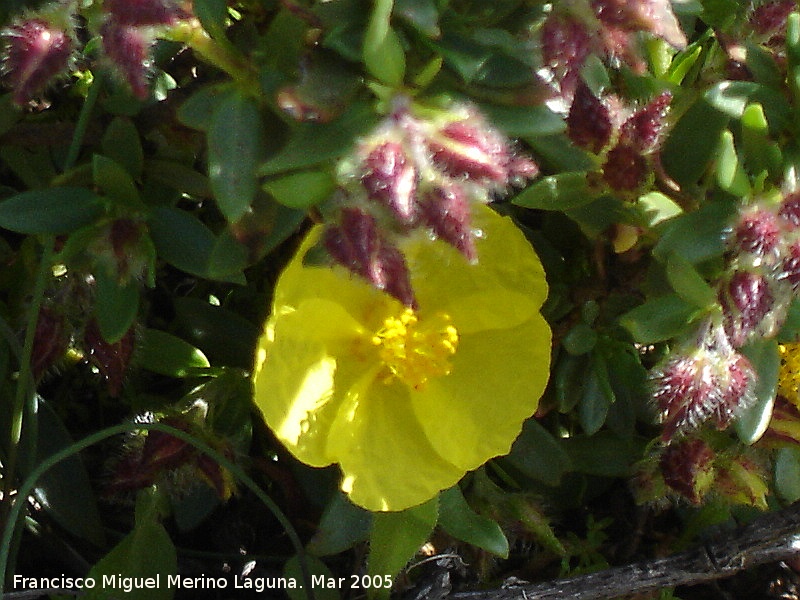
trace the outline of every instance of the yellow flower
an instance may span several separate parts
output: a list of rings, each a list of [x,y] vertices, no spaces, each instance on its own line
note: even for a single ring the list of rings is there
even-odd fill
[[[259,342],[254,372],[255,400],[271,429],[298,459],[316,468],[338,463],[343,472],[342,488],[357,505],[376,511],[401,510],[424,502],[494,456],[507,454],[525,419],[534,413],[549,376],[551,333],[539,310],[548,292],[543,270],[536,253],[515,225],[482,205],[474,209],[474,224],[480,231],[476,244],[480,262],[471,265],[454,247],[419,233],[402,242],[420,308],[414,311],[340,267],[304,265],[304,257],[320,238],[321,227],[312,230],[277,283],[272,311]]]

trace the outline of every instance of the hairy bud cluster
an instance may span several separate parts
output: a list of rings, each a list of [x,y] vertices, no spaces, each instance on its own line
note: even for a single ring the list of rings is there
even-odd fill
[[[74,50],[74,43],[71,33],[67,27],[58,24],[57,20],[43,16],[34,16],[21,20],[2,31],[3,52],[2,57],[2,69],[6,83],[13,89],[12,98],[15,104],[22,106],[35,98],[55,78],[66,71]]]
[[[731,345],[722,327],[709,321],[701,329],[700,337],[686,344],[684,349],[674,353],[652,371],[650,375],[654,401],[663,427],[662,440],[666,443],[711,419],[719,430],[727,428],[739,411],[751,405],[754,399],[753,392],[756,376],[750,362]]]
[[[341,164],[338,173],[340,191],[330,203],[331,216],[324,237],[324,245],[333,260],[408,306],[415,306],[415,300],[406,263],[400,248],[400,241],[420,230],[455,247],[469,261],[478,261],[470,207],[474,202],[487,203],[510,186],[520,184],[539,173],[537,165],[528,159],[514,153],[508,140],[488,124],[473,106],[458,106],[421,117],[408,104],[398,107],[372,134],[361,140],[352,156]]]
[[[601,99],[594,95],[582,79],[578,84],[567,118],[567,134],[575,144],[599,156],[602,163],[601,174],[603,182],[612,190],[623,195],[641,190],[653,170],[653,155],[659,148],[672,96],[669,92],[663,92],[624,119],[619,127],[615,127],[618,110],[613,110],[613,99]]]
[[[543,24],[540,33],[543,63],[550,73],[550,79],[564,98],[570,98],[575,90],[579,80],[579,74],[589,55],[595,54],[617,61],[624,61],[636,71],[645,71],[645,64],[639,45],[640,33],[644,32],[663,39],[676,48],[685,48],[687,41],[673,12],[669,0],[638,0],[634,2],[622,0],[579,0],[575,2],[557,4]]]

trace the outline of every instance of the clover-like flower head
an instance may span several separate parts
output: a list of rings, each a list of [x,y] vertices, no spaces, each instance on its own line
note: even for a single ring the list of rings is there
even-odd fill
[[[254,374],[256,402],[274,433],[299,460],[318,468],[338,462],[343,472],[342,488],[355,503],[373,511],[401,510],[422,503],[492,457],[508,452],[525,419],[534,413],[548,377],[551,333],[539,310],[548,292],[543,269],[532,247],[509,219],[500,217],[484,205],[473,208],[473,224],[480,232],[475,241],[480,261],[471,263],[455,246],[418,231],[401,241],[418,303],[413,309],[340,265],[320,265],[303,259],[325,235],[321,225],[312,230],[277,283],[272,311],[259,342]]]

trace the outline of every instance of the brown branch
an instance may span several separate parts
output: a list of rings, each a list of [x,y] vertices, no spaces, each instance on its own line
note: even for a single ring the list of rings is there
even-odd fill
[[[447,596],[448,600],[552,600],[561,599],[584,600],[599,600],[658,590],[683,585],[693,585],[727,577],[754,566],[778,561],[796,555],[800,549],[800,501],[782,510],[762,516],[735,531],[711,540],[703,546],[668,557],[617,567],[594,573],[540,583],[508,587],[502,589],[454,593]]]

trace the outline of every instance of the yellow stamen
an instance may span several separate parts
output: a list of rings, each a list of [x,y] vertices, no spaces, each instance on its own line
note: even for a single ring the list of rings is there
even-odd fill
[[[387,370],[383,383],[390,383],[395,377],[416,390],[422,390],[430,378],[449,374],[452,369],[449,358],[455,354],[458,343],[458,333],[455,327],[450,324],[450,316],[440,313],[421,323],[413,310],[408,308],[398,317],[393,316],[384,320],[383,327],[372,337],[372,343],[379,348],[379,355]]]
[[[781,362],[778,380],[778,392],[794,404],[800,406],[800,343],[779,344]]]

